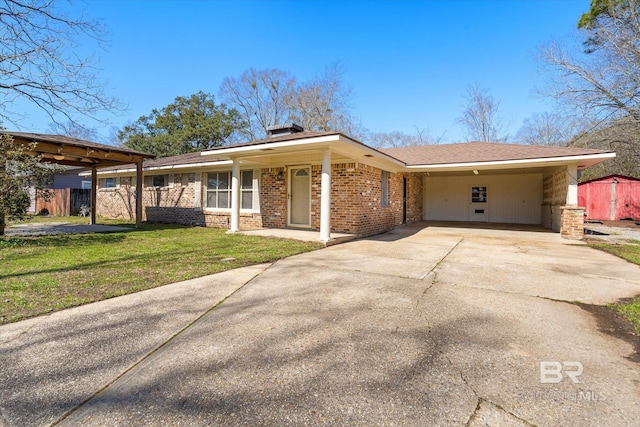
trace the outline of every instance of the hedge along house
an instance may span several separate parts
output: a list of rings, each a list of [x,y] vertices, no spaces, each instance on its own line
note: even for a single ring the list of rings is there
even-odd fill
[[[319,240],[328,241],[333,231],[364,236],[380,233],[402,224],[422,220],[446,220],[528,224],[542,224],[570,238],[582,238],[582,210],[577,205],[577,171],[611,157],[616,153],[595,150],[485,143],[469,143],[377,150],[338,132],[306,132],[295,126],[273,129],[268,139],[144,162],[143,216],[150,222],[172,222],[229,228],[230,232],[253,228],[301,228],[319,231]],[[100,172],[98,195],[98,213],[108,217],[130,217],[133,182],[132,169],[115,167]]]

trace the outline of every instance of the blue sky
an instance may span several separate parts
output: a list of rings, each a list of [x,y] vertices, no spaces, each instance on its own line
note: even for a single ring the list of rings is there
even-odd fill
[[[434,136],[443,136],[443,142],[464,141],[464,132],[456,122],[464,110],[466,88],[471,83],[487,89],[500,103],[501,115],[512,137],[530,114],[553,110],[552,103],[536,94],[535,88],[542,83],[534,57],[539,47],[552,40],[572,38],[579,15],[589,9],[589,0],[418,1],[337,1],[103,1],[87,0],[73,5],[76,10],[82,8],[88,17],[101,19],[109,30],[107,51],[95,50],[101,77],[108,81],[108,93],[122,99],[130,106],[125,114],[103,116],[119,127],[171,102],[177,96],[186,96],[201,90],[216,94],[226,76],[238,77],[248,68],[278,68],[289,72],[301,81],[310,78],[335,61],[341,62],[346,69],[345,82],[354,88],[353,113],[367,129],[377,132],[400,131],[413,134],[415,127],[426,129]],[[50,120],[36,110],[27,108],[28,118],[19,122],[22,130],[46,132]],[[110,128],[86,121],[88,127],[98,127],[101,135],[107,138]]]

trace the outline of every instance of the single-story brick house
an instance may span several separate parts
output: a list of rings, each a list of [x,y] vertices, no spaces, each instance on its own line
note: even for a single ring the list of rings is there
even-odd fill
[[[274,129],[267,139],[166,158],[144,161],[143,214],[147,221],[192,224],[229,228],[230,232],[254,228],[305,228],[319,231],[319,240],[328,241],[332,232],[348,233],[363,236],[381,233],[404,223],[425,220],[478,221],[501,223],[541,224],[569,238],[581,238],[583,230],[583,209],[578,207],[577,190],[577,174],[579,170],[613,157],[616,153],[599,150],[477,142],[377,150],[338,132],[306,132],[295,126]],[[135,168],[118,166],[98,171],[97,213],[105,217],[133,218],[135,210]]]

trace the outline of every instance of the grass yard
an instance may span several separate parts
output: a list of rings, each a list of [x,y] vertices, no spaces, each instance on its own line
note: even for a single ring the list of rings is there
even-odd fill
[[[627,244],[589,243],[589,246],[615,255],[635,264],[640,265],[640,241],[631,241]],[[610,304],[608,307],[618,312],[628,320],[633,323],[636,334],[640,334],[640,298],[636,298],[631,300],[616,304]]]
[[[321,247],[319,243],[234,234],[228,235],[221,229],[165,225],[144,224],[141,229],[114,233],[28,237],[0,237],[0,324],[12,322],[37,315],[176,282],[253,264],[268,262]],[[37,217],[32,222],[41,222]]]

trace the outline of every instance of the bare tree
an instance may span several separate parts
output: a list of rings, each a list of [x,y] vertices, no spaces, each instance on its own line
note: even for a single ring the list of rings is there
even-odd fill
[[[96,118],[96,112],[121,108],[119,102],[104,93],[104,83],[98,80],[94,57],[83,58],[77,55],[79,39],[86,37],[101,45],[104,32],[99,22],[71,17],[57,7],[55,0],[1,0],[0,8],[0,118],[15,123],[21,115],[11,107],[17,100],[23,100],[44,110],[54,122],[75,121],[78,115]]]
[[[99,137],[98,131],[94,128],[87,127],[75,122],[69,121],[66,123],[50,123],[48,127],[48,132],[55,134],[62,135],[87,141],[97,141]]]
[[[515,137],[515,141],[522,144],[537,145],[566,146],[571,139],[575,134],[579,126],[577,120],[567,115],[555,113],[544,112],[542,113],[535,113],[529,118],[525,119],[522,126],[517,133]]]
[[[417,146],[436,144],[440,143],[443,137],[443,135],[436,138],[431,135],[428,129],[423,129],[415,127],[416,132],[413,134],[409,134],[397,131],[389,132],[377,132],[369,134],[366,139],[367,144],[375,148],[391,148]]]
[[[298,83],[292,75],[279,69],[260,70],[250,69],[244,72],[239,79],[225,78],[219,92],[220,98],[230,106],[239,111],[247,126],[239,132],[243,138],[257,139],[266,137],[268,127],[293,122],[310,131],[339,131],[360,139],[365,133],[360,123],[351,115],[350,104],[353,93],[352,88],[343,84],[344,69],[339,62],[325,68],[324,73],[306,82]]]
[[[636,0],[600,0],[591,2],[590,10],[581,16],[578,22],[580,47],[569,47],[554,42],[542,49],[540,58],[549,79],[544,93],[554,98],[566,108],[575,110],[582,116],[591,120],[594,124],[571,141],[570,145],[615,150],[617,154],[616,158],[589,169],[582,177],[621,173],[640,177],[640,137],[640,39],[640,2]]]
[[[503,133],[503,125],[498,116],[500,102],[493,99],[486,89],[482,89],[475,85],[469,85],[467,88],[466,98],[467,102],[465,111],[458,121],[463,126],[466,131],[467,141],[495,142],[507,140],[507,135]]]
[[[350,115],[350,104],[353,94],[352,88],[344,85],[343,80],[345,69],[340,63],[335,63],[325,69],[324,74],[299,85],[295,91],[291,107],[291,119],[307,130],[323,131],[340,130],[346,133],[353,127],[353,121]]]
[[[640,3],[636,0],[619,1],[615,0],[592,2],[591,10],[583,15],[578,24],[581,29],[582,49],[574,51],[558,43],[552,43],[541,50],[541,61],[549,73],[550,79],[546,92],[563,103],[580,109],[582,114],[601,119],[622,117],[628,115],[640,121]]]
[[[243,73],[239,79],[228,77],[224,79],[220,89],[220,97],[230,106],[236,108],[247,125],[239,131],[242,136],[251,140],[267,137],[267,129],[271,126],[282,124],[290,121],[291,106],[294,95],[296,80],[288,73],[277,69],[263,70],[256,70],[252,68]]]
[[[615,173],[629,176],[640,177],[640,123],[630,115],[606,125],[600,124],[597,129],[591,129],[587,132],[582,132],[574,137],[570,142],[569,146],[592,148],[615,151],[617,157],[584,170],[581,180],[591,179]]]

